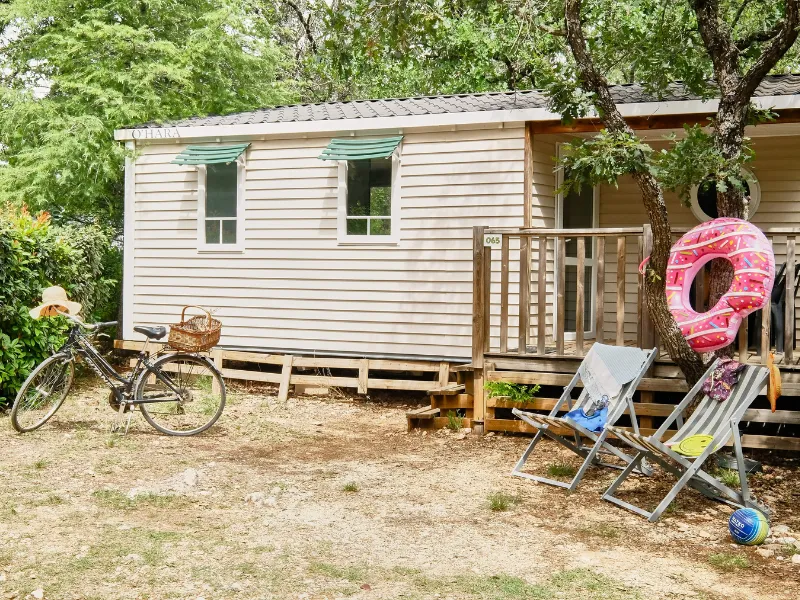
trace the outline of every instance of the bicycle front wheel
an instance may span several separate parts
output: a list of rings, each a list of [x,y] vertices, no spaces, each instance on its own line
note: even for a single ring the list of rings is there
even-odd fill
[[[135,399],[146,421],[157,430],[168,435],[183,436],[195,435],[204,431],[213,425],[221,415],[225,405],[226,395],[225,386],[222,376],[209,361],[199,356],[188,354],[172,354],[161,357],[152,365],[158,375],[148,371],[144,372],[137,383]]]
[[[32,431],[40,427],[50,419],[60,407],[70,390],[74,377],[74,361],[72,355],[53,355],[46,359],[32,371],[21,387],[17,395],[11,411],[11,423],[15,430],[21,433]]]

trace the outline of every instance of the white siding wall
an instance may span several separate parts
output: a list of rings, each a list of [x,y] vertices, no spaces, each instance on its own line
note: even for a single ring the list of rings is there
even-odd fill
[[[316,159],[331,137],[255,140],[247,154],[246,214],[246,250],[241,254],[198,253],[196,245],[197,178],[195,169],[168,164],[185,146],[159,143],[140,147],[135,169],[134,240],[126,240],[126,249],[133,250],[132,323],[126,324],[126,339],[139,339],[132,331],[133,324],[170,324],[176,322],[182,305],[197,304],[214,308],[223,325],[222,344],[262,348],[468,358],[471,352],[472,226],[522,226],[523,213],[523,126],[503,128],[405,133],[401,161],[401,242],[395,247],[338,246],[336,237],[337,189],[337,164]],[[543,224],[548,220],[534,208],[534,220]]]

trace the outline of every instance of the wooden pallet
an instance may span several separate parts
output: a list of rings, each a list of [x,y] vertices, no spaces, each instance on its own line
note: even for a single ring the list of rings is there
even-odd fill
[[[288,396],[290,386],[298,384],[355,389],[360,394],[366,394],[370,390],[396,390],[428,392],[434,390],[448,389],[451,385],[451,366],[449,362],[376,359],[364,358],[345,358],[288,354],[276,354],[215,348],[208,354],[213,360],[225,379],[273,383],[279,386],[278,398],[284,402]],[[140,351],[145,343],[136,341],[116,340],[115,349],[127,351]],[[161,350],[165,344],[151,342],[149,347],[151,351]],[[338,371],[337,375],[315,373],[310,370]],[[256,370],[262,365],[270,367],[271,371]],[[424,379],[419,377],[408,377],[409,373],[421,374]],[[237,363],[237,368],[230,366],[231,361]]]

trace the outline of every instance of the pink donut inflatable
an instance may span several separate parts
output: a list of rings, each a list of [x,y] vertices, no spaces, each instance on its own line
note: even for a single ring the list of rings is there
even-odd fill
[[[751,313],[764,307],[771,293],[775,276],[775,260],[771,245],[763,232],[749,222],[733,218],[718,218],[700,225],[683,235],[672,248],[666,272],[666,291],[669,308],[691,348],[699,352],[710,352],[729,345],[735,340],[743,318]],[[691,306],[689,297],[692,281],[699,270],[707,263],[716,258],[725,258],[734,265],[734,276],[732,286],[713,308],[704,313],[697,313]]]

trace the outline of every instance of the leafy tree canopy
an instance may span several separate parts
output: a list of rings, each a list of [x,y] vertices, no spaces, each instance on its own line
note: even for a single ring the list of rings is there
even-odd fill
[[[0,9],[0,199],[49,210],[58,219],[101,218],[119,227],[122,216],[123,147],[112,142],[114,129],[120,126],[211,113],[226,113],[278,103],[294,97],[288,85],[282,82],[287,56],[274,40],[271,23],[260,15],[248,0],[15,0]]]

